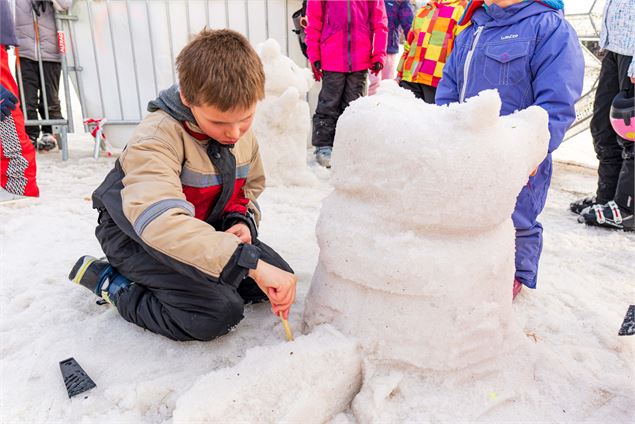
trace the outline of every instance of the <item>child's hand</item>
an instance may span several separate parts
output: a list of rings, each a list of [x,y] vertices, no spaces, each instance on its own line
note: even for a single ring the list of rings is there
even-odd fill
[[[375,62],[369,69],[373,75],[377,76],[383,68],[383,64],[380,62]]]
[[[251,239],[251,233],[248,226],[243,223],[237,223],[225,231],[226,232],[236,235],[242,242],[247,244],[251,244],[252,240]]]
[[[250,270],[249,276],[254,279],[259,287],[268,297],[271,303],[273,313],[278,316],[281,311],[284,319],[288,319],[290,309],[295,299],[297,278],[294,274],[284,271],[259,259],[256,269]]]
[[[312,73],[313,71],[313,76],[316,82],[320,81],[323,75],[321,68],[321,62],[319,61],[315,61],[317,62],[311,63]]]

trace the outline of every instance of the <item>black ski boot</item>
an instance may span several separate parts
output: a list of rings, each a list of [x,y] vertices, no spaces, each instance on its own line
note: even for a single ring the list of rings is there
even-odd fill
[[[97,289],[101,279],[101,275],[109,265],[108,261],[98,260],[97,258],[87,255],[85,255],[78,259],[71,271],[68,277],[73,283],[79,284],[87,288],[93,292],[99,295]]]
[[[582,198],[570,203],[570,211],[576,214],[580,214],[583,210],[597,203],[596,200],[596,196],[589,196]]]
[[[114,305],[119,296],[121,289],[130,287],[132,283],[125,277],[119,273],[106,261],[97,259],[91,256],[86,255],[79,258],[70,273],[68,277],[73,283],[79,284],[87,288],[107,302]]]
[[[612,229],[619,229],[630,232],[635,230],[635,226],[633,213],[621,208],[613,201],[609,201],[606,205],[594,205],[583,210],[578,218],[578,222],[593,226]]]

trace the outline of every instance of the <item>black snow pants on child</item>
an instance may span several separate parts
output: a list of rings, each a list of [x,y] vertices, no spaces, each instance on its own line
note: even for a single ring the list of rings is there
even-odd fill
[[[63,119],[59,95],[59,85],[62,67],[62,63],[43,61],[44,89],[40,77],[38,62],[25,58],[20,59],[22,79],[27,112],[27,116],[29,120],[38,120],[38,111],[41,120],[45,120],[44,97],[44,91],[46,91],[46,98],[48,109],[49,119]],[[27,126],[26,131],[30,139],[35,142],[39,136],[40,132],[40,127],[36,126]],[[42,133],[52,134],[53,132],[51,125],[44,125],[41,127]]]
[[[632,57],[607,51],[602,64],[590,127],[596,153],[599,162],[598,173],[597,203],[603,204],[613,200],[623,209],[633,212],[634,143],[619,137],[613,129],[609,119],[611,105],[615,96],[622,90],[632,88],[632,84],[627,74]]]
[[[150,254],[138,243],[123,232],[105,210],[101,210],[96,235],[109,262],[117,271],[134,283],[128,289],[122,289],[116,300],[116,306],[122,317],[128,321],[151,331],[179,341],[198,340],[205,341],[213,339],[226,333],[243,318],[244,303],[259,302],[267,300],[266,296],[249,276],[239,282],[224,281],[223,276],[235,274],[231,272],[232,260],[219,279],[210,278],[197,280],[179,273]],[[252,243],[260,249],[260,259],[285,271],[293,272],[287,263],[271,248],[257,240]]]
[[[337,123],[338,119],[350,103],[363,95],[367,77],[367,71],[361,71],[349,73],[323,71],[322,86],[313,120],[312,144],[316,147],[332,147]]]
[[[399,81],[399,86],[406,89],[410,90],[414,94],[416,98],[421,99],[430,104],[435,104],[436,87],[434,87],[424,84],[405,81]]]

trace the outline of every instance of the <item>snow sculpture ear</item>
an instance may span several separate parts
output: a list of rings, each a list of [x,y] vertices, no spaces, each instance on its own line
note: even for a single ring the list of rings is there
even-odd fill
[[[264,42],[260,46],[260,55],[264,62],[271,61],[281,56],[281,49],[279,44],[275,40],[270,38]]]
[[[262,61],[266,76],[265,89],[267,96],[279,96],[283,94],[287,87],[294,86],[299,93],[298,96],[302,96],[308,92],[313,85],[313,80],[311,71],[306,68],[301,68],[288,57],[283,54],[280,45],[273,39],[269,39],[264,42],[257,45],[256,50]]]
[[[503,125],[511,131],[513,139],[515,152],[511,152],[508,156],[509,160],[515,160],[515,164],[519,171],[523,175],[530,175],[545,158],[547,154],[547,148],[550,135],[548,128],[548,115],[546,111],[539,106],[533,106],[505,117],[501,119]]]
[[[484,127],[490,127],[496,125],[499,118],[502,104],[499,96],[497,90],[486,90],[479,93],[478,96],[468,99],[458,107],[452,108],[448,111],[455,115],[450,122],[454,122],[460,129],[466,129]]]
[[[294,108],[297,103],[298,99],[301,97],[299,92],[297,88],[292,86],[293,87],[288,87],[278,99],[280,104],[286,112],[290,112]]]

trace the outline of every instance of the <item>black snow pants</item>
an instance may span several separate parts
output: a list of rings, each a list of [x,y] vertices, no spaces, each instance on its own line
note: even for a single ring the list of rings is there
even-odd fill
[[[434,87],[424,84],[405,81],[401,80],[399,83],[400,87],[407,89],[413,92],[416,98],[422,99],[427,103],[431,104],[435,104],[436,87]]]
[[[124,319],[141,327],[175,340],[184,341],[195,340],[208,341],[225,334],[243,318],[244,303],[255,303],[267,300],[266,296],[251,278],[247,277],[236,287],[220,280],[194,280],[179,273],[153,257],[138,243],[123,233],[104,209],[100,214],[96,235],[110,264],[119,272],[134,283],[117,295],[116,306],[120,314]],[[287,263],[271,248],[257,239],[253,244],[261,249],[260,259],[288,272],[293,272]]]
[[[611,105],[614,98],[622,89],[633,88],[627,73],[632,57],[608,51],[602,62],[602,64],[590,127],[596,153],[599,162],[598,173],[597,202],[603,204],[613,199],[623,209],[633,212],[634,172],[634,143],[617,136],[611,125],[609,118]]]
[[[336,127],[338,119],[351,102],[363,96],[367,77],[367,71],[360,71],[349,73],[323,71],[322,86],[313,120],[312,144],[316,147],[332,147],[335,135]]]
[[[38,62],[25,58],[21,58],[20,61],[27,114],[28,120],[37,120],[39,111],[40,119],[45,119],[44,100],[40,77]],[[44,85],[48,107],[49,119],[63,119],[59,95],[59,85],[61,73],[61,63],[45,61],[43,63]],[[26,131],[29,137],[32,141],[36,141],[40,132],[40,126],[27,126]],[[52,134],[52,128],[49,124],[41,127],[42,133]]]

